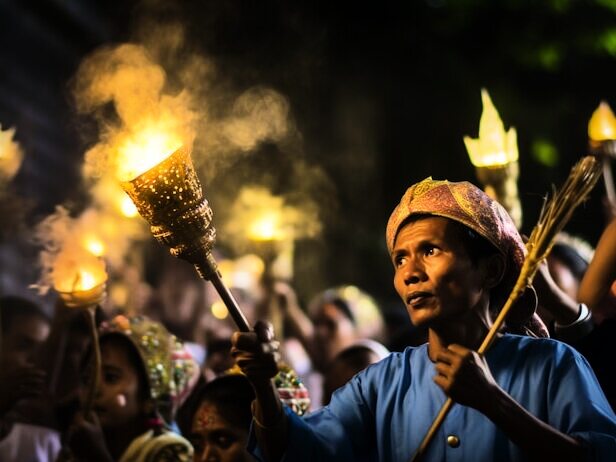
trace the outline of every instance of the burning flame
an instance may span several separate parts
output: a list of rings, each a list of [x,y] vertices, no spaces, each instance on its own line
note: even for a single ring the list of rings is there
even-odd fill
[[[502,121],[486,90],[482,88],[482,95],[483,111],[480,119],[479,134],[479,138],[475,140],[465,135],[464,140],[471,161],[474,166],[479,167],[502,166],[518,160],[517,136],[515,128],[512,127],[506,132]]]
[[[165,130],[165,128],[158,125],[153,125],[129,137],[119,146],[116,161],[116,172],[117,176],[120,181],[129,181],[135,178],[154,167],[164,160],[179,148],[182,144],[181,138],[177,135]]]
[[[0,178],[11,179],[20,167],[23,157],[22,150],[17,142],[13,141],[13,137],[15,133],[15,128],[10,128],[3,131],[0,124]]]
[[[593,113],[588,126],[588,134],[590,139],[595,141],[616,140],[616,118],[609,105],[603,100],[598,107]]]
[[[58,292],[71,293],[89,290],[103,283],[107,280],[107,276],[104,261],[94,256],[78,247],[67,247],[58,255],[54,263],[52,272],[53,286]]]

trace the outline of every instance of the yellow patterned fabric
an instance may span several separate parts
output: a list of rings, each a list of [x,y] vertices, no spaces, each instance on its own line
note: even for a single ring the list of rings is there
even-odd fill
[[[468,182],[450,182],[446,180],[434,180],[430,177],[409,187],[389,218],[386,231],[386,240],[388,251],[392,253],[396,237],[402,226],[410,217],[418,215],[429,215],[447,218],[462,224],[486,239],[504,255],[506,263],[506,271],[498,290],[507,296],[512,289],[521,269],[526,253],[526,249],[518,232],[511,218],[500,204],[490,198],[480,189]],[[525,323],[534,313],[536,302],[535,291],[527,290],[525,294],[513,308],[507,320],[519,324]]]

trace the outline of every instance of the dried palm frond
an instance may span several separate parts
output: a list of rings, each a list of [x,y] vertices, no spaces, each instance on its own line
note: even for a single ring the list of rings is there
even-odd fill
[[[585,200],[602,174],[602,164],[593,156],[585,156],[572,169],[566,181],[560,189],[553,194],[551,198],[544,203],[539,219],[531,234],[526,246],[528,251],[518,278],[511,293],[478,350],[479,354],[484,354],[491,345],[511,308],[517,300],[531,283],[541,263],[548,255],[554,243],[554,239],[570,219],[577,206]],[[453,400],[449,397],[436,417],[418,449],[412,458],[412,462],[419,461],[453,405]]]

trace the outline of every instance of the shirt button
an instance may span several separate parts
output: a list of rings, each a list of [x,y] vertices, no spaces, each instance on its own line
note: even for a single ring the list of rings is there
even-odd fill
[[[460,444],[460,440],[457,436],[453,435],[449,435],[448,437],[447,435],[447,443],[450,447],[455,448],[457,448]]]

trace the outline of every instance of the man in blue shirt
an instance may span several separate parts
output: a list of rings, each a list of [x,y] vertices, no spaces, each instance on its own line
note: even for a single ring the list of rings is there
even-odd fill
[[[571,348],[556,341],[502,333],[486,355],[478,355],[477,350],[514,285],[524,259],[525,248],[508,214],[471,183],[454,183],[427,179],[409,188],[388,220],[386,240],[395,270],[394,286],[405,304],[413,324],[428,327],[429,343],[392,355],[355,376],[347,385],[335,392],[329,406],[302,419],[282,408],[269,379],[275,374],[276,344],[269,330],[259,323],[253,333],[234,334],[232,351],[237,362],[250,379],[257,396],[253,409],[253,439],[249,447],[259,459],[298,461],[409,461],[448,395],[456,402],[424,456],[424,461],[589,460],[613,460],[616,453],[616,419],[585,359]],[[538,333],[537,324],[530,324],[537,299],[529,288],[507,317],[507,331],[523,332],[529,324]]]

